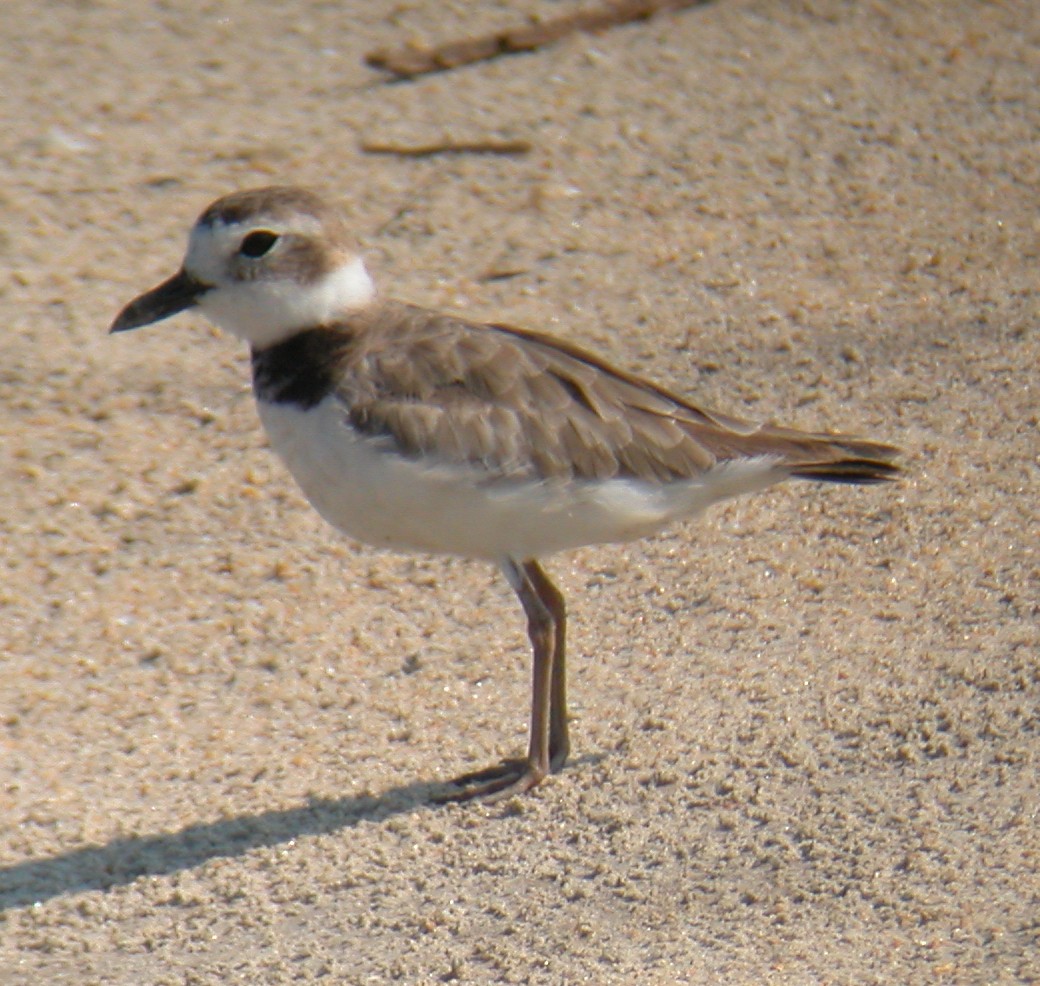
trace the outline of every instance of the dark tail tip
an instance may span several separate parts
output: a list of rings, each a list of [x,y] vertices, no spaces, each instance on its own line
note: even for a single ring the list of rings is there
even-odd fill
[[[884,460],[867,458],[850,458],[833,462],[828,462],[801,464],[791,470],[791,477],[810,480],[858,485],[876,484],[896,480],[902,471],[898,465]]]

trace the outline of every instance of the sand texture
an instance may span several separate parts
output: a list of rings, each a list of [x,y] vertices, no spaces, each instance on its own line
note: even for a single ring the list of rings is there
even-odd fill
[[[394,86],[363,62],[371,49],[485,33],[580,7],[551,0],[129,3],[118,0],[4,0],[0,14],[0,216],[0,985],[338,984],[1004,984],[1040,982],[1040,431],[1040,147],[1040,16],[1035,3],[725,0]],[[815,429],[850,430],[902,444],[909,474],[898,486],[863,489],[794,484],[717,508],[704,520],[636,544],[579,550],[547,561],[570,603],[573,762],[534,793],[495,805],[433,806],[436,785],[524,748],[530,657],[518,604],[498,574],[477,563],[372,552],[324,527],[265,444],[251,400],[247,351],[192,314],[122,337],[105,334],[120,305],[178,267],[189,223],[217,194],[273,181],[313,184],[342,202],[380,285],[402,299],[557,333],[718,410]],[[514,154],[374,155],[367,144],[427,145],[511,141]]]

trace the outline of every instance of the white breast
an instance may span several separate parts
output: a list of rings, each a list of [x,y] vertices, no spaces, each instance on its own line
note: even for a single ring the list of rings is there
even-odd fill
[[[655,532],[674,519],[692,516],[722,497],[761,488],[779,479],[766,459],[711,471],[699,481],[660,486],[629,480],[568,483],[553,481],[515,483],[495,482],[477,468],[404,458],[388,450],[379,440],[361,435],[349,426],[345,408],[331,396],[309,411],[290,405],[258,402],[260,416],[275,451],[285,462],[310,502],[327,521],[353,538],[372,546],[458,555],[491,560],[535,558],[582,545],[632,540]]]

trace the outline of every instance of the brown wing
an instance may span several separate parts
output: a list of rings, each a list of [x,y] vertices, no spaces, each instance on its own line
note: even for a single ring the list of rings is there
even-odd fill
[[[340,395],[351,409],[351,422],[366,433],[385,437],[407,456],[430,455],[447,462],[476,465],[503,479],[566,478],[636,478],[657,482],[694,478],[722,460],[769,455],[790,464],[790,472],[821,470],[812,477],[870,482],[896,452],[886,446],[828,435],[809,435],[788,429],[756,427],[738,419],[705,411],[650,383],[614,369],[592,355],[551,337],[500,326],[486,326],[388,301],[368,314],[358,348],[348,355]],[[825,475],[825,466],[845,471],[842,475]]]

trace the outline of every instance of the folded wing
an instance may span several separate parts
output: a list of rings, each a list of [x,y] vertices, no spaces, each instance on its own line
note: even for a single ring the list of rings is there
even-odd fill
[[[341,392],[355,428],[385,440],[403,456],[430,457],[446,463],[479,467],[493,480],[629,478],[657,484],[695,479],[722,463],[765,457],[775,461],[777,472],[803,478],[854,483],[880,482],[895,475],[896,448],[843,435],[813,434],[770,425],[760,426],[700,408],[660,387],[615,369],[585,351],[547,336],[501,326],[486,326],[392,302],[362,316],[370,323],[356,336],[349,323],[343,327],[362,342],[344,355],[349,365]]]

